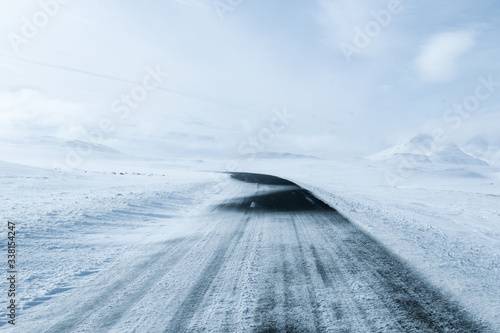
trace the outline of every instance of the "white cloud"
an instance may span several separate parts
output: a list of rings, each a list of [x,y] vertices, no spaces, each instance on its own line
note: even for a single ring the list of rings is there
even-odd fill
[[[458,62],[460,57],[468,51],[475,44],[473,32],[459,31],[457,32],[446,32],[436,34],[426,41],[422,47],[421,51],[415,62],[418,71],[423,80],[436,82],[449,81],[455,78],[458,74],[459,70],[459,66]]]

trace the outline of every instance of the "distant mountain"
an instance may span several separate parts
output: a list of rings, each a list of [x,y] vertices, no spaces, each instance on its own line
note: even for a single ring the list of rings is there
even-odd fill
[[[92,151],[99,152],[105,154],[112,155],[116,155],[125,156],[125,154],[119,151],[102,144],[90,143],[78,140],[73,140],[71,141],[66,141],[64,144],[69,147],[77,149],[82,149],[82,147],[92,147]]]
[[[125,156],[127,155],[117,150],[105,145],[92,142],[85,141],[79,140],[64,140],[59,138],[48,136],[45,136],[37,138],[29,138],[29,144],[35,146],[41,146],[54,149],[69,148],[84,152],[85,153],[91,151],[92,154],[96,154],[100,156]]]
[[[464,144],[462,145],[462,149],[467,153],[494,166],[500,166],[500,148],[497,144],[492,143],[484,137],[480,136],[475,136]]]
[[[253,154],[249,154],[241,155],[246,158],[268,159],[318,159],[318,157],[313,156],[309,155],[305,155],[288,153],[268,152],[260,152]]]
[[[92,161],[111,160],[120,160],[129,158],[129,156],[119,151],[105,145],[89,142],[74,140],[69,141],[54,137],[47,136],[39,137],[13,138],[0,141],[0,157],[3,161],[44,168],[53,168],[53,164],[69,164],[74,168],[84,163],[91,163]]]
[[[489,164],[463,151],[459,146],[454,143],[436,143],[432,136],[425,134],[420,134],[404,143],[367,157],[369,159],[373,161],[392,161],[396,162],[405,160],[410,162],[414,166],[420,165],[441,164],[466,165],[485,165]]]
[[[457,145],[453,143],[450,143],[445,145],[438,150],[432,153],[430,157],[434,163],[449,164],[472,165],[487,165],[489,164],[473,156],[466,153]]]

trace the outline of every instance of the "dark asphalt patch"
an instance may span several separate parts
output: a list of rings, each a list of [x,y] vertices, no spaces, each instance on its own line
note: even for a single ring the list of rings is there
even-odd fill
[[[290,181],[274,176],[261,174],[250,173],[238,172],[230,172],[231,176],[233,179],[250,183],[265,185],[298,186],[294,183]]]
[[[306,211],[331,212],[337,211],[317,198],[310,192],[304,189],[292,182],[274,176],[248,173],[232,173],[231,177],[236,180],[255,184],[273,186],[280,186],[280,189],[274,190],[272,188],[266,191],[261,191],[253,195],[234,199],[218,205],[221,209],[233,210],[271,212],[302,212]],[[283,189],[284,185],[287,188]]]
[[[292,187],[292,189],[275,191],[234,199],[218,205],[219,208],[231,210],[253,211],[270,212],[297,212],[302,211],[335,212],[335,210],[318,199],[309,192],[298,187]]]

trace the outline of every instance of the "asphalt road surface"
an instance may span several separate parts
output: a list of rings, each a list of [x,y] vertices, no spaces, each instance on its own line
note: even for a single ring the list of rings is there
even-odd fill
[[[205,225],[197,235],[166,241],[154,256],[131,263],[102,283],[95,296],[84,297],[68,309],[63,319],[56,322],[46,331],[55,332],[274,332],[481,332],[489,331],[455,303],[429,284],[393,254],[333,209],[302,188],[288,181],[272,176],[243,173],[233,173],[228,197],[212,206],[200,219]]]

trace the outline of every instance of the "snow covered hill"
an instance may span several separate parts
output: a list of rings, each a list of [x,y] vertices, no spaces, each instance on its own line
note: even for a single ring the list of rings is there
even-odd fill
[[[2,140],[0,143],[0,158],[5,161],[21,164],[55,169],[55,165],[66,165],[65,169],[78,169],[88,163],[95,161],[126,159],[131,158],[123,153],[108,146],[90,140],[66,140],[49,136],[44,136],[40,137],[28,137],[20,139],[8,140]]]
[[[462,149],[467,153],[481,160],[485,161],[489,164],[495,166],[500,166],[500,143],[493,142],[482,136],[478,135],[469,140],[464,144],[462,145]]]
[[[246,158],[269,159],[318,159],[318,157],[310,155],[294,154],[290,153],[270,152],[257,152],[259,153],[251,154],[245,154],[240,157]]]
[[[404,143],[367,157],[371,161],[399,162],[405,160],[409,161],[414,167],[423,166],[434,164],[463,165],[478,166],[489,165],[486,162],[467,153],[456,144],[451,142],[441,143],[436,142],[433,137],[427,134],[420,134]]]

